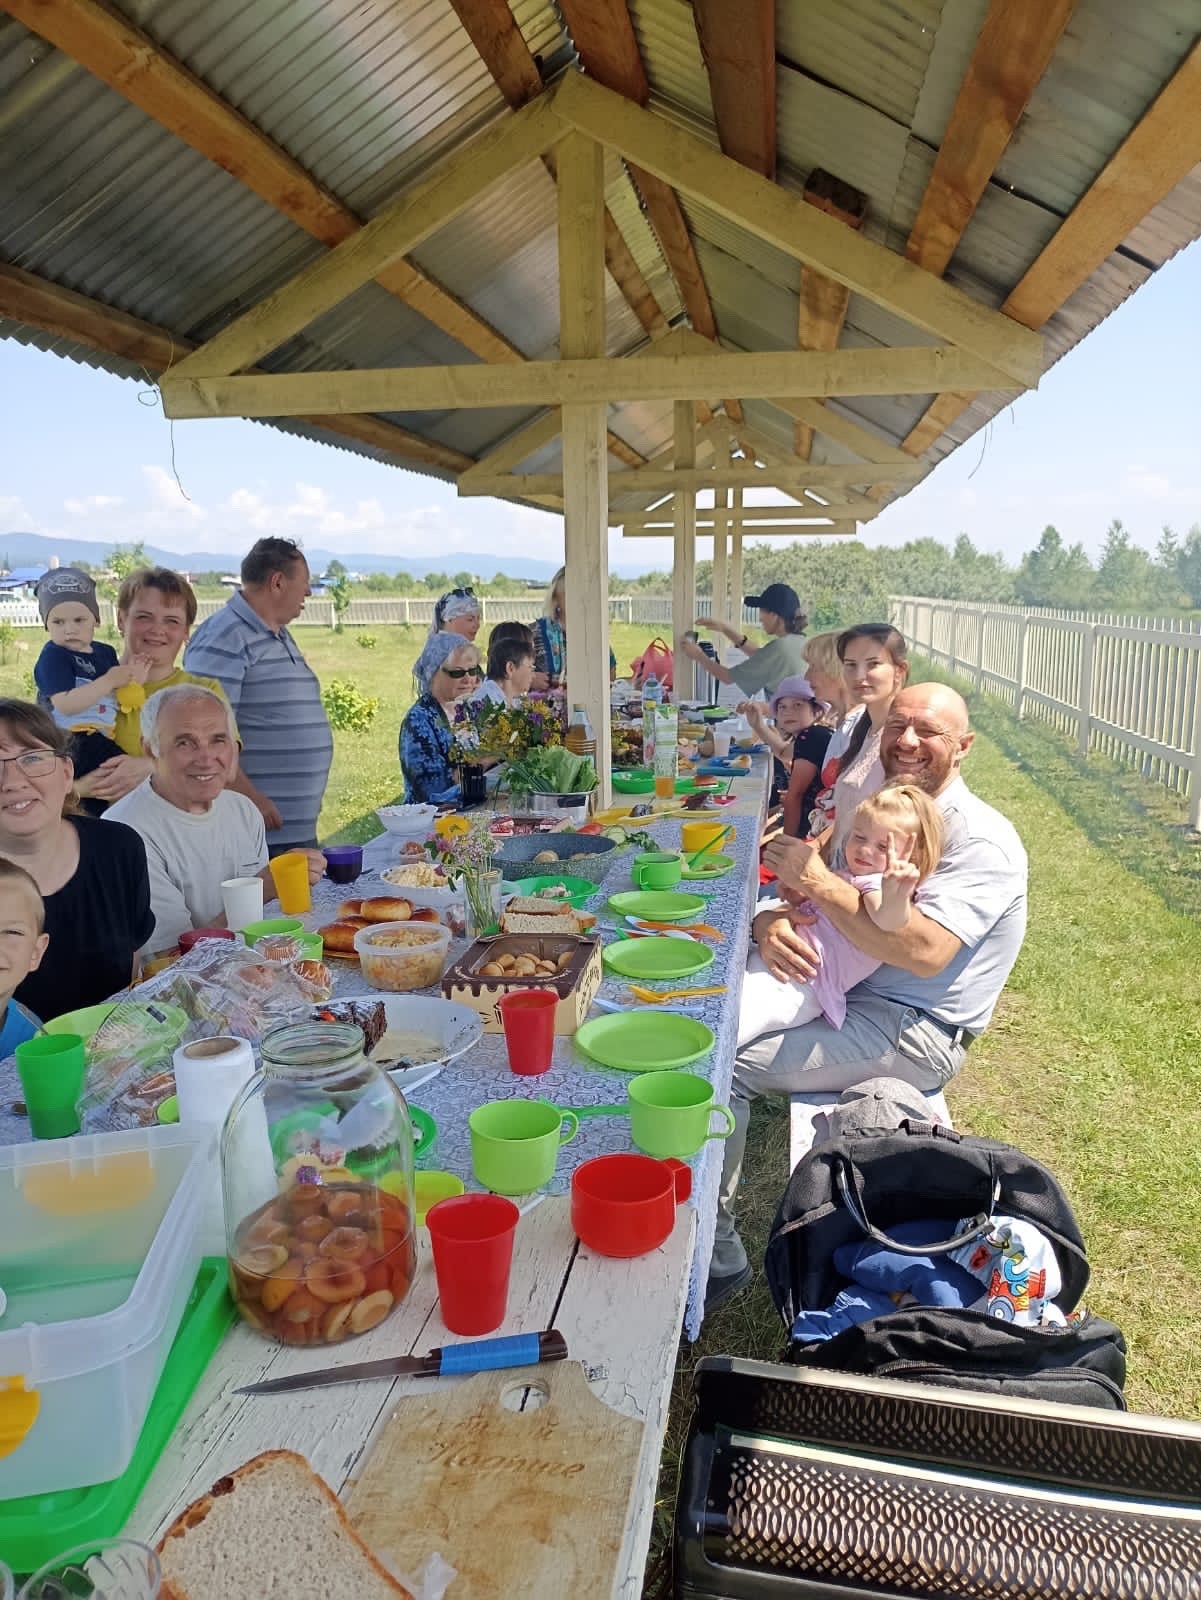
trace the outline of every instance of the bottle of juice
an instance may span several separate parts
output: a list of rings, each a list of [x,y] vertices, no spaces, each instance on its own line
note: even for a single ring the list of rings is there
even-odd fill
[[[654,723],[654,741],[652,763],[654,778],[654,793],[657,798],[670,798],[674,796],[678,767],[678,712],[674,706],[655,704],[651,712]]]
[[[595,759],[597,746],[595,735],[585,708],[577,704],[573,708],[569,725],[564,736],[564,746],[575,755],[589,757]]]

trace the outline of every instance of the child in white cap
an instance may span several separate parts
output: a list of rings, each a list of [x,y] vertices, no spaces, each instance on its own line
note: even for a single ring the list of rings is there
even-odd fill
[[[112,646],[93,637],[100,618],[94,580],[81,570],[67,567],[49,571],[38,584],[36,594],[48,638],[33,669],[39,704],[48,710],[57,726],[69,734],[71,757],[76,778],[92,771],[108,759],[124,754],[113,738],[118,709],[138,710],[145,699],[143,687],[152,664],[145,656],[121,665]]]

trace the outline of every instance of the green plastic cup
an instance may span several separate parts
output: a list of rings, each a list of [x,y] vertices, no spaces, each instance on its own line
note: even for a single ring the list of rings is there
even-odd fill
[[[647,1073],[634,1078],[629,1086],[631,1137],[638,1149],[654,1157],[685,1159],[695,1155],[709,1139],[726,1139],[735,1129],[734,1115],[727,1106],[716,1104],[711,1084],[699,1075],[676,1071]],[[724,1125],[714,1131],[711,1125],[714,1112],[722,1117]]]
[[[15,1052],[18,1073],[33,1135],[37,1138],[59,1138],[77,1133],[81,1127],[76,1105],[83,1091],[86,1066],[85,1042],[78,1034],[40,1034],[18,1045]]]
[[[648,851],[636,856],[632,865],[632,876],[638,888],[644,890],[669,890],[679,884],[682,878],[683,862],[678,852]]]
[[[512,1196],[526,1193],[545,1185],[554,1174],[560,1145],[574,1137],[579,1128],[578,1118],[571,1111],[564,1111],[544,1101],[495,1101],[479,1107],[469,1116],[472,1168],[477,1181],[494,1193]]]

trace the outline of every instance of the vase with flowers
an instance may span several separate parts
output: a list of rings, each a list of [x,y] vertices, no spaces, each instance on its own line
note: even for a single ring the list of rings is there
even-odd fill
[[[494,842],[484,817],[468,818],[456,813],[436,819],[433,832],[426,843],[427,852],[441,868],[452,887],[462,889],[465,912],[465,931],[469,940],[494,934],[499,930],[501,909],[500,872],[493,865]]]

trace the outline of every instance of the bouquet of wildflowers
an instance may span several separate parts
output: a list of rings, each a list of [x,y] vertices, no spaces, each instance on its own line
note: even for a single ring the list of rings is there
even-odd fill
[[[452,887],[462,886],[468,913],[469,931],[478,934],[497,931],[498,911],[495,892],[499,885],[499,871],[492,865],[495,843],[488,829],[488,819],[480,816],[470,818],[460,814],[450,814],[436,819],[433,831],[426,841],[426,851],[441,868]]]
[[[558,711],[548,700],[527,697],[514,706],[495,701],[481,701],[456,705],[452,722],[453,743],[449,759],[453,765],[476,762],[485,757],[501,761],[520,759],[532,747],[560,745],[563,740],[563,724]]]

